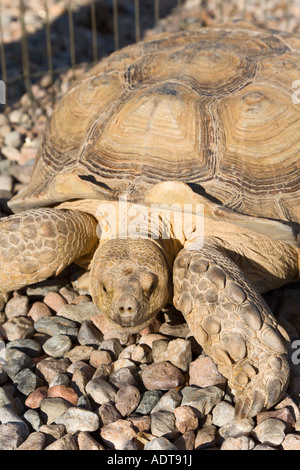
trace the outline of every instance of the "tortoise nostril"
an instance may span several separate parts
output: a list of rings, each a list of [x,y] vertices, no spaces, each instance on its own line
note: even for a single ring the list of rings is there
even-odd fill
[[[120,314],[133,314],[136,312],[138,305],[136,299],[130,296],[126,297],[122,296],[119,300],[116,305],[117,309]]]

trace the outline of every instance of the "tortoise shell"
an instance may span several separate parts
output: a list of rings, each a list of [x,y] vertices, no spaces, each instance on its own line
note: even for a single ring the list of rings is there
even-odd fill
[[[130,201],[142,200],[144,192],[158,182],[175,180],[186,183],[195,191],[241,214],[284,221],[300,223],[300,196],[299,173],[300,141],[300,104],[293,103],[293,83],[300,78],[300,38],[283,32],[262,30],[240,23],[232,25],[161,35],[117,51],[90,70],[63,98],[56,107],[41,145],[28,189],[11,200],[10,206],[15,211],[33,207],[52,205],[62,201],[87,198],[114,199],[125,193]]]

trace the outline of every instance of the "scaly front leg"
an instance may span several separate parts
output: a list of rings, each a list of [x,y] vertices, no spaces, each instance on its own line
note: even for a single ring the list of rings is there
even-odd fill
[[[181,250],[174,263],[174,304],[183,314],[193,334],[204,350],[217,364],[220,372],[227,378],[230,388],[235,392],[236,410],[236,418],[253,417],[264,408],[270,408],[279,400],[286,388],[289,376],[289,369],[285,344],[287,336],[283,328],[278,325],[272,313],[260,295],[254,288],[241,270],[222,250],[206,244],[202,250]]]
[[[92,216],[77,211],[48,209],[34,209],[0,219],[0,292],[5,293],[42,280],[57,274],[79,257],[88,253],[95,247],[97,242],[96,229],[96,222]]]

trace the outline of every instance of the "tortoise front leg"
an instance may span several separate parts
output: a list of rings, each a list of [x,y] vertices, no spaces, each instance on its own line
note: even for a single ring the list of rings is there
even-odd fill
[[[220,250],[212,246],[206,246],[200,250],[182,250],[176,258],[174,266],[174,305],[183,313],[194,336],[206,352],[216,363],[220,372],[228,379],[228,384],[235,394],[236,418],[253,417],[264,408],[270,408],[279,400],[286,388],[289,375],[289,369],[285,344],[286,333],[277,323],[272,313],[259,293],[255,290],[239,267]]]
[[[53,275],[59,274],[66,267],[79,257],[90,252],[97,243],[96,228],[96,220],[91,216],[78,211],[47,209],[34,209],[7,217],[0,220],[0,292],[5,293],[39,281],[44,280]]]

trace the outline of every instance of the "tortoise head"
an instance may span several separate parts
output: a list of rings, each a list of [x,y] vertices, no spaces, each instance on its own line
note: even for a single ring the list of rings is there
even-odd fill
[[[100,311],[104,313],[108,319],[116,325],[129,332],[136,333],[142,330],[154,319],[156,315],[167,303],[170,293],[171,277],[164,254],[158,245],[150,239],[123,239],[117,238],[108,241],[98,247],[93,259],[91,269],[91,291],[93,299]]]

